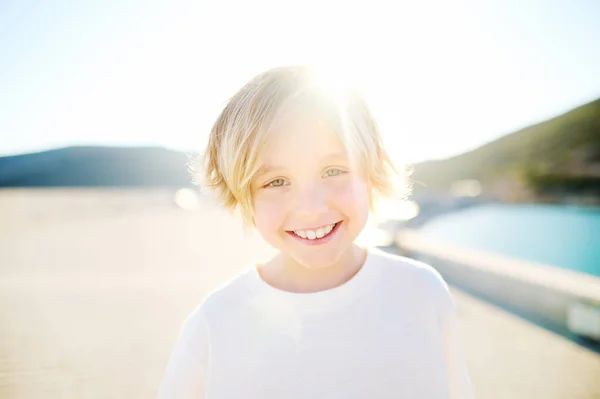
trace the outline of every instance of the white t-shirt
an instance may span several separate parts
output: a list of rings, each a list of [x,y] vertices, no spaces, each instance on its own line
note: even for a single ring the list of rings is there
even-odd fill
[[[164,376],[158,398],[163,399],[219,399],[370,398],[440,398],[472,398],[472,391],[459,337],[455,306],[446,284],[437,271],[429,265],[407,258],[389,254],[369,247],[364,265],[349,281],[335,288],[313,293],[291,293],[276,288],[263,281],[255,267],[251,267],[209,295],[184,323]]]

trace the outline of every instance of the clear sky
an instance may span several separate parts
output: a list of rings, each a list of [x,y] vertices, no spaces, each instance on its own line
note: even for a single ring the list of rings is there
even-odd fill
[[[384,139],[394,155],[410,162],[449,156],[475,147],[532,123],[538,122],[600,97],[600,0],[419,1],[243,0],[177,1],[154,2],[137,0],[79,1],[53,1],[7,0],[0,2],[0,155],[26,152],[71,145],[155,145],[186,150],[202,149],[211,124],[229,96],[253,75],[269,67],[295,63],[311,63],[332,69],[356,82],[364,90],[383,129]]]

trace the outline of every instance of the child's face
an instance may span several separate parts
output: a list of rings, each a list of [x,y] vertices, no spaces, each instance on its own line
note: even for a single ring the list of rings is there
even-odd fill
[[[253,211],[256,228],[267,242],[305,267],[316,269],[333,265],[350,247],[365,225],[369,211],[369,185],[360,176],[359,171],[354,170],[346,154],[344,146],[334,131],[325,124],[312,117],[296,115],[290,116],[276,125],[270,135],[269,144],[262,151],[260,161],[262,168],[252,181],[252,195]]]

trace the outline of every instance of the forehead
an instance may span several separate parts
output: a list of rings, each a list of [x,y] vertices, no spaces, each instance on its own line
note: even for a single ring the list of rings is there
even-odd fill
[[[288,159],[294,159],[300,156],[304,156],[305,162],[334,154],[346,154],[346,146],[339,129],[321,115],[300,109],[294,109],[277,119],[266,134],[266,139],[261,149],[259,158],[264,162],[269,163],[276,161],[284,161]]]

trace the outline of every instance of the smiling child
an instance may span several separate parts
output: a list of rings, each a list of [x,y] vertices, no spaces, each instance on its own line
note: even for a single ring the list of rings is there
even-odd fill
[[[251,266],[207,296],[185,322],[171,356],[159,393],[160,399],[289,398],[472,398],[471,386],[459,336],[455,305],[445,282],[435,268],[408,258],[388,254],[378,249],[359,246],[355,243],[379,197],[404,195],[409,191],[404,174],[395,168],[382,143],[378,127],[363,97],[357,91],[329,85],[308,67],[277,67],[254,77],[231,98],[213,126],[202,166],[205,186],[215,190],[224,207],[239,210],[245,226],[255,229],[278,252],[271,260]]]

